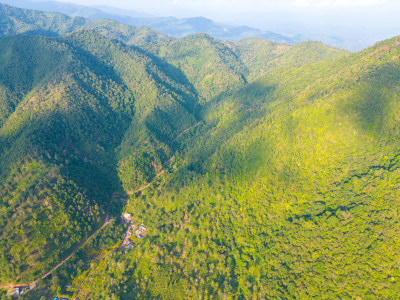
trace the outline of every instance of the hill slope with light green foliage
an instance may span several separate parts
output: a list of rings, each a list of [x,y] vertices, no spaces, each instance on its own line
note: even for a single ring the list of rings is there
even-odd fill
[[[256,38],[251,38],[239,41],[235,44],[236,52],[238,56],[245,66],[247,70],[247,77],[249,80],[253,80],[267,73],[271,70],[275,70],[281,67],[296,67],[313,62],[341,57],[345,52],[345,51],[327,46],[318,42],[303,42],[293,45],[284,44],[263,40]]]
[[[396,298],[400,290],[398,254],[400,230],[400,161],[399,124],[400,37],[385,41],[361,52],[352,54],[313,42],[287,45],[252,39],[236,43],[222,42],[203,34],[143,45],[145,49],[126,45],[121,37],[111,40],[98,31],[84,30],[57,37],[21,36],[0,38],[0,268],[0,285],[29,283],[46,273],[103,224],[112,193],[118,192],[127,202],[116,199],[110,209],[110,217],[115,219],[50,276],[40,281],[38,288],[24,295],[23,299],[49,298],[55,295],[83,299],[189,299],[193,298],[318,299],[346,298],[385,299]],[[119,222],[122,211],[132,213],[134,225],[145,224],[149,235],[134,240],[135,246],[127,252],[118,246],[127,227]],[[74,30],[73,24],[48,23],[51,16],[33,14],[28,24],[38,24],[41,17],[48,28],[59,36]],[[10,25],[7,34],[22,33],[15,23]],[[151,183],[148,188],[130,196],[124,194]],[[163,174],[152,181],[167,160]],[[24,11],[23,20],[33,11]]]
[[[400,67],[400,38],[395,38],[359,53],[328,61],[280,69],[263,76],[231,96],[202,107],[203,126],[184,141],[184,151],[180,153],[173,172],[167,176],[163,185],[148,190],[130,200],[126,210],[131,212],[150,229],[150,234],[128,253],[108,256],[87,270],[86,274],[71,281],[77,296],[101,298],[111,295],[121,299],[138,298],[165,298],[169,299],[234,297],[243,298],[395,298],[399,291],[398,240],[400,229],[398,200],[400,196],[398,112]],[[115,278],[116,284],[108,285]]]

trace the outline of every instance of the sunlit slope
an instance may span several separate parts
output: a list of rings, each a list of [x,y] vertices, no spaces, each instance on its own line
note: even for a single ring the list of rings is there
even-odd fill
[[[231,96],[215,104],[204,113],[205,125],[186,143],[187,149],[177,164],[178,170],[172,174],[168,183],[158,190],[146,192],[127,206],[151,229],[149,237],[126,255],[107,260],[108,268],[92,268],[86,277],[73,281],[79,290],[94,297],[114,293],[123,299],[156,297],[173,298],[210,297],[277,298],[396,298],[399,291],[398,239],[400,228],[399,219],[400,179],[398,122],[399,118],[400,41],[398,37],[379,44],[362,52],[332,61],[273,71]],[[118,286],[97,286],[98,278],[108,279],[119,277]]]
[[[246,67],[248,71],[247,78],[248,76],[249,81],[254,79],[271,71],[281,67],[298,67],[307,64],[320,61],[338,58],[347,54],[346,51],[330,47],[318,42],[304,42],[293,45],[291,45],[264,40],[257,38],[250,38],[238,41],[235,45],[236,51],[240,59]]]
[[[215,167],[229,187],[222,188],[227,192],[215,191],[236,204],[221,227],[229,226],[234,229],[239,262],[248,255],[242,278],[245,291],[247,270],[258,267],[259,260],[264,261],[254,282],[262,282],[270,292],[264,295],[283,297],[307,297],[324,294],[328,297],[358,295],[363,296],[392,297],[398,292],[398,264],[394,258],[398,250],[399,225],[397,220],[399,192],[398,133],[399,107],[399,38],[395,38],[360,53],[331,62],[272,72],[248,86],[234,97],[222,102],[218,115],[210,108],[210,121],[218,117],[217,126],[198,152],[202,154],[213,139],[228,137],[224,145],[216,150],[212,159],[207,161],[209,174]],[[222,211],[225,201],[209,196],[209,203],[216,201],[215,213]],[[234,130],[243,119],[243,130],[231,137],[229,132]],[[216,239],[222,238],[220,232],[215,230]],[[235,217],[237,222],[229,225]]]
[[[232,91],[244,86],[246,82],[245,75],[246,71],[244,66],[234,51],[227,43],[214,39],[210,36],[205,34],[194,34],[181,39],[172,41],[168,44],[159,48],[156,53],[159,56],[182,71],[197,90],[203,101],[207,101],[221,94]]]
[[[23,36],[0,39],[0,267],[1,284],[30,282],[59,262],[78,244],[103,223],[111,194],[116,191],[132,191],[144,186],[161,170],[163,163],[174,157],[162,176],[140,194],[132,195],[123,210],[133,214],[135,222],[149,228],[149,235],[135,241],[135,247],[123,255],[99,242],[92,250],[104,251],[101,257],[84,256],[91,251],[85,249],[78,261],[76,257],[43,282],[43,288],[66,291],[66,286],[72,285],[78,298],[105,299],[111,297],[125,299],[256,298],[300,299],[317,298],[396,298],[399,293],[399,238],[400,161],[399,124],[400,38],[389,39],[355,55],[310,41],[291,46],[253,39],[232,43],[217,41],[203,33],[177,40],[154,41],[145,32],[140,39],[152,53],[111,40],[93,31],[80,31],[58,38]],[[58,19],[39,14],[25,23],[26,15],[6,19],[8,33],[65,34],[82,27],[72,24],[80,19]],[[138,37],[104,21],[96,21],[91,28],[122,41]],[[121,229],[113,229],[114,235],[107,246],[115,244],[121,237]],[[31,28],[42,16],[45,23],[54,18],[47,26]],[[184,133],[170,146],[177,135],[200,121],[200,125]],[[118,217],[120,212],[113,206],[110,213]]]

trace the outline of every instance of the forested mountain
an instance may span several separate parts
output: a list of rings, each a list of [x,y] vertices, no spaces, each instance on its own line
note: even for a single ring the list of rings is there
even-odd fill
[[[282,55],[284,62],[291,60],[294,65],[302,61],[305,63],[333,57],[337,55],[342,55],[344,51],[328,47],[319,43],[307,42],[295,45],[281,44],[255,38],[244,40],[234,43],[217,40],[206,34],[195,34],[179,39],[170,38],[144,27],[138,28],[104,19],[98,20],[91,20],[78,17],[71,18],[65,15],[57,13],[52,13],[16,8],[0,3],[0,35],[6,36],[19,34],[30,35],[38,34],[48,36],[64,35],[73,31],[83,29],[95,30],[107,37],[119,40],[129,45],[135,45],[141,47],[182,71],[194,86],[202,99],[208,100],[222,93],[243,87],[247,79],[253,79],[267,71],[269,64],[273,67],[280,64],[279,60]]]
[[[29,35],[40,35],[53,37],[70,33],[74,31],[83,29],[90,30],[95,30],[110,38],[118,39],[129,45],[140,45],[150,48],[154,45],[158,45],[170,40],[171,38],[145,27],[138,28],[130,25],[122,24],[112,20],[105,19],[95,20],[91,20],[80,17],[69,17],[63,14],[52,12],[45,12],[14,7],[0,3],[0,36],[7,36],[20,34]]]
[[[192,111],[197,99],[187,82],[182,81],[182,77],[177,81],[174,74],[156,63],[142,51],[108,39],[93,31],[80,31],[64,38],[52,39],[41,37],[13,37],[0,39],[1,79],[1,127],[0,132],[2,220],[2,268],[1,281],[15,279],[16,273],[22,281],[31,279],[34,274],[45,270],[47,264],[64,256],[66,250],[97,226],[102,219],[110,193],[119,189],[117,166],[122,180],[122,185],[127,189],[135,188],[151,176],[170,155],[169,143],[176,133],[194,122]],[[135,166],[143,160],[150,165],[142,168]],[[46,227],[46,231],[40,231],[42,226]],[[127,174],[134,168],[134,174]],[[14,257],[11,264],[8,257]]]
[[[195,34],[160,45],[154,53],[182,71],[193,84],[201,97],[207,101],[222,94],[242,88],[249,82],[272,69],[276,70],[281,67],[292,67],[342,56],[347,52],[332,48],[317,42],[305,42],[294,45],[281,44],[256,38],[242,40],[237,43],[226,42],[214,39],[206,34]]]
[[[208,100],[224,92],[243,87],[246,82],[245,74],[246,72],[245,67],[240,59],[229,44],[215,39],[206,34],[195,34],[166,44],[158,48],[156,55],[164,59],[182,71],[193,84],[201,97]]]
[[[185,36],[201,32],[206,33],[217,39],[236,41],[244,38],[257,37],[284,43],[294,43],[304,39],[304,37],[297,36],[291,37],[265,30],[244,26],[235,26],[217,23],[210,19],[202,17],[186,18],[164,17],[158,17],[144,14],[133,11],[127,11],[107,6],[99,6],[91,7],[70,3],[47,1],[34,2],[23,0],[1,0],[1,2],[18,7],[46,11],[59,12],[72,17],[82,17],[94,20],[105,19],[109,19],[126,24],[140,27],[145,26],[164,34],[172,37],[181,38]]]
[[[253,80],[266,73],[272,70],[276,71],[277,69],[282,67],[284,68],[297,67],[314,62],[341,57],[345,54],[345,51],[327,46],[318,42],[302,42],[294,45],[282,44],[266,40],[262,40],[258,38],[239,40],[235,45],[237,54],[247,69],[247,77],[249,80]]]
[[[0,293],[4,294],[7,287],[38,283],[38,287],[22,295],[23,299],[58,296],[85,299],[151,299],[232,298],[279,299],[338,298],[395,299],[400,291],[398,259],[400,224],[399,122],[400,36],[353,54],[314,42],[292,45],[249,39],[235,43],[219,41],[205,34],[198,34],[179,39],[171,39],[151,33],[157,39],[138,38],[142,31],[109,21],[98,21],[96,27],[86,19],[1,6],[1,30],[6,37],[0,38],[0,271]],[[130,228],[120,221],[121,213],[130,213]]]
[[[230,96],[202,109],[204,126],[185,141],[185,151],[180,153],[175,170],[161,187],[146,191],[129,202],[127,208],[152,229],[148,237],[128,254],[106,258],[90,269],[85,277],[73,281],[74,289],[81,296],[103,297],[112,294],[119,298],[192,298],[196,297],[291,298],[349,298],[353,297],[380,298],[395,298],[399,290],[397,254],[400,225],[398,219],[399,178],[398,101],[400,38],[395,38],[359,53],[332,60],[272,71]],[[115,277],[120,278],[115,286],[107,285]]]

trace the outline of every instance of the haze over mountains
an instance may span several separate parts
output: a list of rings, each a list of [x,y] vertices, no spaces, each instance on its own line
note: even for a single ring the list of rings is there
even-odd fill
[[[387,0],[380,4],[376,1],[293,1],[289,0],[267,1],[250,1],[240,5],[242,9],[237,11],[238,1],[234,1],[230,4],[226,1],[217,1],[207,9],[207,5],[200,2],[178,1],[170,3],[162,1],[152,0],[144,2],[133,2],[125,3],[134,10],[115,8],[103,5],[85,6],[73,3],[36,0],[2,0],[1,2],[20,7],[65,13],[70,16],[80,16],[92,19],[109,18],[127,24],[138,26],[146,26],[172,37],[182,37],[192,33],[205,32],[216,38],[225,40],[236,41],[243,38],[254,37],[280,42],[295,43],[300,41],[315,40],[320,41],[328,45],[352,51],[359,51],[379,41],[396,35],[400,29],[400,25],[397,21],[397,17],[400,7],[394,0]],[[117,6],[124,4],[122,0],[113,4]],[[85,3],[106,3],[100,0]],[[151,13],[140,13],[143,10]],[[189,9],[193,6],[199,9]]]
[[[319,42],[281,43],[254,38],[233,42],[216,39],[203,32],[179,38],[170,37],[148,28],[140,28],[106,19],[95,20],[9,6],[0,3],[0,296],[16,293],[13,287],[30,286],[21,299],[35,299],[57,297],[87,299],[236,299],[333,299],[337,298],[394,299],[400,292],[399,244],[400,232],[400,36],[392,38],[356,53],[330,47]]]
[[[172,37],[180,38],[192,34],[202,32],[207,33],[215,38],[234,41],[250,37],[258,37],[279,42],[293,43],[299,41],[301,36],[293,37],[286,36],[271,32],[245,26],[235,26],[220,24],[204,17],[186,18],[181,19],[173,17],[157,17],[133,11],[128,11],[105,6],[89,7],[71,3],[55,2],[32,2],[24,0],[2,0],[1,2],[19,7],[47,11],[61,12],[70,16],[78,16],[93,19],[100,19],[105,18],[117,21],[123,23],[140,27],[145,26]]]

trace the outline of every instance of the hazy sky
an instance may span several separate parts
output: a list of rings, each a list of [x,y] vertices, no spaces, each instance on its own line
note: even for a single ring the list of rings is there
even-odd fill
[[[274,17],[279,18],[283,16],[282,14],[274,14],[274,12],[282,12],[287,13],[289,17],[297,18],[297,22],[306,22],[311,18],[321,19],[319,21],[329,22],[329,20],[334,23],[339,19],[344,22],[365,25],[383,24],[396,26],[400,25],[399,17],[400,13],[400,0],[112,0],[58,0],[58,1],[78,3],[84,5],[105,5],[144,12],[159,16],[170,16],[183,17],[206,16],[218,21],[234,23],[245,23],[249,25],[261,27],[270,27]],[[390,24],[394,22],[398,24]]]
[[[400,0],[112,0],[57,0],[64,2],[73,2],[83,5],[104,5],[137,11],[159,16],[191,17],[202,16],[210,18],[218,22],[234,25],[246,25],[289,35],[302,34],[312,39],[323,40],[321,36],[344,37],[350,40],[362,40],[369,45],[376,41],[382,40],[400,34]]]
[[[111,1],[107,0],[58,0],[65,2],[73,2],[85,5],[93,5],[100,4],[127,9],[138,10],[149,12],[161,12],[168,14],[185,11],[189,13],[201,15],[207,12],[217,12],[221,14],[239,13],[245,11],[260,11],[304,9],[305,8],[313,10],[326,9],[337,9],[375,7],[381,8],[384,7],[390,7],[398,9],[400,6],[400,0],[115,0]]]

